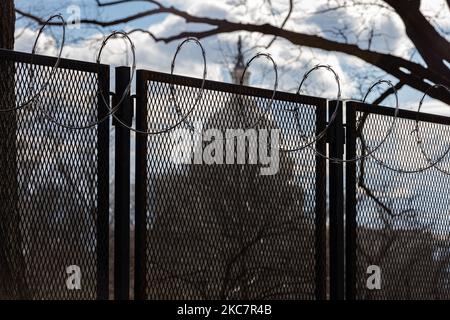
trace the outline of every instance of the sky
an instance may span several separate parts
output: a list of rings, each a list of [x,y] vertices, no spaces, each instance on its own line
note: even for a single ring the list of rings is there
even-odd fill
[[[228,69],[232,66],[238,35],[243,37],[247,60],[260,51],[270,53],[277,63],[280,76],[278,89],[295,92],[305,73],[316,64],[330,64],[341,79],[343,97],[360,99],[373,82],[380,79],[396,80],[358,59],[347,55],[295,46],[283,39],[278,39],[268,51],[254,46],[267,44],[273,37],[241,32],[220,35],[204,39],[202,43],[205,48],[208,65],[208,80],[231,82]],[[402,22],[394,13],[375,7],[363,10],[357,7],[317,14],[316,12],[325,8],[326,1],[296,0],[295,5],[297,9],[286,26],[287,29],[318,35],[337,41],[344,41],[344,37],[336,30],[344,28],[348,43],[356,43],[363,48],[367,48],[368,27],[373,27],[376,35],[371,44],[371,50],[397,55],[414,61],[421,62],[410,41],[406,36]],[[160,36],[172,35],[185,30],[204,30],[208,26],[187,24],[179,18],[169,15],[158,15],[105,29],[99,29],[86,25],[66,30],[67,42],[63,51],[64,57],[95,62],[102,38],[114,30],[127,30],[138,28],[149,30]],[[197,15],[228,19],[232,21],[281,24],[287,9],[288,1],[272,0],[274,12],[269,11],[265,0],[253,0],[244,5],[237,5],[243,0],[162,0],[164,4],[171,5]],[[42,1],[16,0],[16,7],[46,17],[60,12],[67,20],[78,9],[82,17],[110,20],[153,8],[147,2],[135,2],[99,9],[93,0],[48,0]],[[135,33],[132,38],[136,48],[136,68],[169,72],[172,58],[179,42],[167,44],[155,43],[147,34]],[[305,83],[302,93],[335,99],[337,92],[336,82],[329,72],[323,70],[314,73]],[[202,61],[199,48],[190,44],[183,48],[176,62],[175,73],[197,77],[201,77],[203,70]],[[118,39],[108,42],[101,62],[116,65],[132,65],[132,53],[124,40]],[[433,23],[439,26],[439,30],[450,32],[450,11],[443,0],[422,1],[421,11],[428,16],[433,16]],[[22,18],[17,21],[15,50],[30,52],[39,27]],[[250,68],[252,85],[271,88],[274,82],[273,72],[267,59],[258,59]],[[62,32],[60,27],[47,28],[38,43],[38,53],[52,55],[57,54]],[[406,87],[399,92],[400,108],[416,109],[422,93]],[[450,114],[450,107],[428,98],[423,107],[424,112]],[[376,98],[377,90],[382,91],[386,87],[380,87],[372,93],[368,100]],[[395,106],[394,97],[385,100],[386,105]],[[344,1],[331,1],[331,3],[339,3]]]

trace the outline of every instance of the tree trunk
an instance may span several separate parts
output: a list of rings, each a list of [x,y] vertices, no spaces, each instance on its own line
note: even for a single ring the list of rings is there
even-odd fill
[[[25,275],[25,264],[22,249],[20,222],[20,214],[18,206],[17,155],[16,137],[17,125],[16,112],[2,112],[0,116],[0,231],[0,299],[22,299],[28,297]],[[12,61],[0,61],[0,109],[4,110],[15,106],[15,67]],[[13,0],[0,0],[0,48],[13,49],[14,45],[15,16]]]
[[[2,0],[0,3],[0,18],[1,16],[0,23],[0,48],[13,49],[14,45],[15,16],[14,7],[14,0]]]

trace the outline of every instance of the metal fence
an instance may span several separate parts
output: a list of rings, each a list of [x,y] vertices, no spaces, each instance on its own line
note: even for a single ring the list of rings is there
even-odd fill
[[[115,93],[109,94],[109,66],[62,59],[58,68],[54,68],[57,59],[0,50],[0,110],[4,111],[27,101],[35,88],[40,87],[39,97],[20,110],[0,113],[0,298],[67,299],[107,299],[113,291],[115,299],[127,299],[132,288],[135,299],[328,299],[450,298],[450,275],[448,173],[450,166],[447,155],[450,118],[402,110],[398,114],[396,128],[378,151],[360,161],[329,161],[324,155],[339,159],[349,159],[363,155],[377,144],[392,123],[395,112],[392,108],[372,106],[355,102],[339,103],[320,98],[277,92],[272,102],[272,91],[211,81],[197,79],[141,70],[136,73],[136,95],[129,93],[130,67],[116,68]],[[283,150],[305,145],[298,151],[279,153],[279,172],[273,175],[260,175],[266,164],[239,163],[236,151],[241,136],[227,139],[227,129],[244,129],[257,122],[255,132],[260,138],[263,131],[279,131]],[[111,94],[113,106],[119,105],[111,130],[115,137],[114,148],[110,140],[110,120],[83,130],[70,130],[60,125],[82,127],[102,119],[110,111],[104,103]],[[67,290],[67,266],[78,265],[82,271],[82,290]],[[367,287],[369,265],[381,268],[381,289],[371,290]],[[110,188],[109,158],[114,159],[114,188]],[[127,126],[134,125],[137,130],[159,133],[131,135]],[[210,152],[211,163],[195,156],[195,152]],[[129,184],[133,161],[135,166],[135,189]],[[200,136],[209,129],[215,129],[215,139]],[[315,137],[328,126],[327,135],[315,141]],[[216,165],[222,159],[233,164]],[[244,161],[254,156],[247,152]],[[134,199],[135,212],[129,209]],[[244,148],[251,143],[244,139]]]
[[[446,140],[450,138],[449,118],[445,117],[401,110],[394,131],[373,157],[368,157],[359,162],[347,164],[347,281],[348,298],[365,299],[450,299],[450,239],[449,200],[450,182],[448,172],[450,164],[446,155],[449,145]],[[373,106],[356,103],[347,103],[347,148],[348,156],[360,155],[375,145],[391,124],[394,116],[394,110],[390,108],[373,108]],[[381,290],[370,290],[367,286],[367,268],[372,265],[379,267],[381,272]],[[364,119],[364,124],[356,119]]]
[[[97,95],[100,87],[105,92],[109,93],[109,67],[69,60],[62,60],[57,72],[51,75],[56,59],[0,50],[1,110],[16,108],[29,101],[31,86],[43,88],[39,101],[33,100],[27,107],[11,112],[0,113],[0,202],[0,298],[43,299],[83,299],[108,298],[108,235],[109,123],[105,122],[95,128],[81,131],[69,131],[54,125],[42,117],[41,110],[61,121],[78,123],[99,117],[107,111]],[[67,290],[66,281],[68,277],[67,268],[74,264],[81,268],[84,281],[82,290]]]

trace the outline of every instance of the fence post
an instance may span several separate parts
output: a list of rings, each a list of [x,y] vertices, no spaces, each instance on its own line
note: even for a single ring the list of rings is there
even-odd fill
[[[350,162],[346,164],[346,214],[346,268],[346,299],[351,300],[355,299],[356,291],[356,229],[357,225],[356,220],[356,162]],[[353,102],[348,102],[346,105],[346,153],[348,159],[355,158],[356,154],[356,114]]]
[[[108,119],[98,125],[98,139],[97,143],[98,155],[98,179],[97,183],[98,193],[98,198],[97,237],[97,297],[101,300],[107,300],[109,297],[109,209],[109,165],[110,157],[109,152],[110,140],[109,135],[110,123]],[[103,119],[108,112],[109,104],[105,105],[109,100],[110,85],[109,66],[102,66],[98,75],[99,79],[98,107],[98,120]]]
[[[343,167],[342,163],[334,161],[329,161],[329,243],[330,265],[330,300],[343,300],[345,291],[344,282],[344,266],[345,260],[344,256],[345,252],[344,235],[344,208],[343,204],[344,200]],[[343,121],[342,102],[333,101],[329,101],[328,107],[329,119],[337,107],[339,109],[336,117],[330,127],[328,132],[329,152],[330,157],[341,159],[343,158],[345,141]]]
[[[114,229],[114,294],[116,300],[127,300],[129,299],[130,245],[130,143],[130,130],[124,127],[119,123],[113,119],[113,124],[115,127],[115,168]],[[115,96],[113,100],[113,106],[120,101],[130,81],[130,67],[117,67],[115,71],[115,80],[116,89]],[[129,92],[122,102],[116,113],[117,117],[126,124],[132,126],[133,108]]]
[[[140,300],[145,299],[147,283],[145,278],[146,274],[146,244],[147,238],[146,225],[147,221],[146,216],[148,191],[147,186],[148,175],[147,160],[148,150],[147,146],[148,136],[146,135],[136,134],[135,182],[135,256],[134,263],[135,267],[134,288],[134,296],[136,300]],[[143,131],[148,130],[147,110],[148,106],[147,96],[148,92],[148,83],[147,79],[142,71],[137,71],[136,84],[136,128]]]
[[[315,295],[317,300],[325,300],[327,297],[327,249],[326,222],[326,199],[327,195],[326,190],[327,162],[325,158],[318,154],[316,156],[316,186],[315,201],[316,205],[315,224],[315,240],[316,280]],[[316,135],[326,129],[327,115],[327,103],[325,99],[324,102],[316,106]],[[323,137],[315,142],[315,149],[322,154],[326,154],[326,137]]]

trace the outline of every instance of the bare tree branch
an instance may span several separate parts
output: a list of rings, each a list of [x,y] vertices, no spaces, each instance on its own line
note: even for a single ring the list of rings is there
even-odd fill
[[[289,7],[288,12],[280,27],[282,29],[284,28],[290,17],[293,11],[294,7],[293,0],[289,0]],[[270,48],[275,41],[276,41],[277,37],[278,36],[274,36],[271,41],[267,44],[266,49]]]

